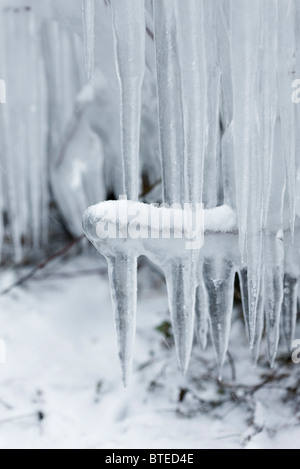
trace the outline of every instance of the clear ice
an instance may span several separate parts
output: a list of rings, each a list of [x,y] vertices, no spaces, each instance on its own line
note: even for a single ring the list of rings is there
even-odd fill
[[[82,0],[83,29],[84,37],[85,64],[88,78],[90,81],[93,77],[94,73],[95,51],[95,0]]]
[[[0,143],[1,186],[0,191],[0,255],[3,262],[23,263],[29,252],[37,258],[48,244],[50,203],[55,202],[68,231],[75,237],[82,235],[81,215],[86,208],[100,202],[98,209],[109,208],[104,201],[109,194],[126,197],[118,202],[119,226],[124,227],[124,212],[132,203],[149,202],[144,206],[151,211],[150,202],[178,203],[179,213],[185,203],[204,203],[204,247],[189,253],[180,240],[154,239],[98,239],[95,227],[101,218],[95,207],[84,213],[84,228],[87,236],[108,261],[123,381],[127,384],[132,367],[137,306],[137,262],[140,255],[146,255],[163,269],[168,289],[169,303],[179,366],[184,373],[187,369],[195,335],[204,349],[212,338],[220,370],[226,359],[230,334],[235,276],[239,277],[246,331],[255,362],[259,359],[264,327],[267,333],[269,360],[272,366],[277,356],[280,337],[290,347],[295,335],[300,268],[299,239],[300,195],[300,107],[293,100],[300,82],[300,1],[294,0],[119,0],[64,2],[53,0],[44,8],[42,2],[18,0],[19,9],[3,1],[0,11],[0,73],[7,86],[7,103],[0,105],[1,138]],[[114,220],[108,219],[108,230],[113,232]]]
[[[297,241],[297,203],[300,141],[295,128],[300,115],[292,99],[293,81],[299,68],[300,29],[296,20],[300,15],[298,3],[292,0],[249,1],[223,0],[155,0],[146,3],[146,19],[142,3],[111,0],[116,65],[121,91],[121,128],[125,194],[129,200],[138,201],[139,161],[144,155],[139,156],[141,108],[141,92],[146,64],[154,58],[153,80],[157,93],[158,135],[162,184],[162,201],[169,204],[205,203],[205,239],[203,248],[191,254],[165,240],[123,241],[122,246],[113,240],[101,241],[95,238],[95,207],[85,212],[84,225],[87,236],[104,256],[108,245],[113,252],[109,259],[120,353],[124,378],[127,383],[132,358],[136,308],[136,260],[142,253],[161,266],[165,274],[179,367],[184,373],[187,369],[192,348],[194,331],[200,345],[205,349],[210,334],[216,351],[220,372],[226,359],[230,335],[235,277],[238,272],[246,330],[254,360],[258,362],[264,327],[267,331],[269,360],[272,367],[277,354],[281,331],[289,347],[294,337],[297,311],[297,286],[300,273],[294,260],[300,256]],[[120,266],[118,275],[114,274],[116,261]]]

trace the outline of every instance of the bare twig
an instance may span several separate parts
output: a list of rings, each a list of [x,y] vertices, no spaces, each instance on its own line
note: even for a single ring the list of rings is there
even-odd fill
[[[76,245],[84,238],[84,235],[80,236],[80,237],[73,240],[65,246],[55,253],[48,258],[39,263],[39,264],[26,275],[22,277],[16,282],[7,288],[0,292],[0,297],[6,295],[16,288],[22,285],[26,282],[33,278],[37,273],[45,268],[49,264],[55,260],[65,255]]]
[[[35,412],[35,413],[24,415],[14,417],[6,419],[0,421],[0,425],[13,422],[16,421],[32,418],[37,418],[40,423],[44,418],[44,414],[41,412]]]
[[[159,180],[155,182],[155,183],[150,186],[145,188],[141,194],[138,196],[141,198],[145,197],[147,195],[156,187],[160,184],[161,184],[162,180],[160,178]]]
[[[53,278],[57,279],[60,278],[64,279],[81,277],[86,276],[103,275],[107,274],[107,268],[102,268],[104,269],[94,269],[86,270],[71,272],[58,272],[48,273],[40,276],[35,280],[40,280],[42,281],[46,279]]]
[[[11,410],[14,408],[9,404],[4,401],[5,400],[0,399],[0,405],[1,405],[7,409],[7,410]]]

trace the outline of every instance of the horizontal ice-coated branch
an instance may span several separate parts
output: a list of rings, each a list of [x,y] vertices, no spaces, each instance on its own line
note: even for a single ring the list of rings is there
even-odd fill
[[[141,255],[145,255],[162,268],[166,277],[168,288],[170,309],[180,369],[185,372],[188,366],[192,346],[196,289],[199,282],[197,272],[201,263],[199,258],[204,228],[214,239],[213,233],[217,236],[225,230],[234,233],[237,229],[236,214],[227,206],[221,207],[203,212],[201,203],[199,212],[183,210],[178,207],[172,208],[159,207],[123,200],[111,202],[105,202],[89,208],[85,213],[83,223],[85,233],[98,250],[108,259],[118,339],[124,382],[127,382],[130,369],[133,350],[135,323],[136,293],[136,281],[133,273],[136,266],[136,259]],[[224,333],[215,343],[219,353],[219,362],[222,366],[228,343],[229,327],[232,308],[229,300],[227,319],[224,324]],[[213,257],[215,253],[216,238],[210,243],[206,243],[205,254]],[[205,315],[208,320],[207,306],[203,311],[203,345],[205,345]],[[232,243],[231,239],[225,241],[224,256],[226,257],[227,249]],[[234,255],[231,264],[233,274],[236,260]],[[129,275],[131,280],[130,288],[124,288],[128,283]],[[194,217],[192,225],[190,217]],[[230,288],[228,298],[232,293]],[[131,260],[127,263],[128,255]],[[198,307],[200,299],[198,295]],[[223,323],[221,316],[219,320]]]
[[[105,256],[108,260],[118,340],[124,382],[127,384],[133,352],[136,305],[136,279],[135,275],[136,261],[139,256],[145,255],[162,268],[166,277],[169,296],[169,302],[179,366],[184,373],[187,369],[193,341],[196,288],[198,284],[199,255],[202,244],[204,227],[212,233],[221,232],[226,228],[230,231],[236,230],[236,220],[234,212],[227,206],[203,212],[201,203],[198,210],[159,207],[123,200],[112,202],[105,202],[89,208],[84,214],[83,223],[85,233],[97,250]],[[205,250],[214,256],[215,244]],[[222,350],[226,351],[226,342]]]
[[[136,214],[140,214],[140,219],[143,225],[142,228],[148,227],[148,221],[151,220],[152,222],[150,231],[159,231],[161,227],[161,220],[171,214],[174,221],[174,230],[178,229],[181,225],[181,217],[182,211],[179,204],[172,204],[169,209],[164,203],[162,206],[143,204],[145,203],[123,200],[117,201],[109,201],[103,202],[91,207],[85,212],[84,219],[88,218],[93,222],[102,220],[109,224],[116,224],[121,225],[125,218],[123,213]],[[224,232],[222,233],[235,232],[237,229],[237,221],[235,213],[227,204],[213,209],[203,210],[203,216],[204,230],[208,232]],[[120,213],[120,218],[115,217]],[[189,203],[185,205],[189,208]]]
[[[250,336],[248,277],[248,272],[240,258],[236,213],[229,207],[225,206],[203,211],[200,225],[204,233],[204,245],[202,249],[191,250],[187,248],[188,239],[194,232],[184,231],[184,211],[179,208],[169,208],[153,206],[125,200],[102,202],[86,210],[83,220],[84,231],[97,250],[108,259],[118,339],[124,382],[127,384],[132,362],[135,327],[136,297],[136,263],[139,256],[144,255],[161,267],[165,274],[168,288],[170,311],[172,320],[179,365],[183,372],[187,370],[192,343],[194,307],[197,313],[197,334],[204,348],[207,340],[208,318],[210,318],[211,330],[220,368],[222,368],[228,347],[233,301],[234,274],[241,270],[241,286],[246,326]],[[294,299],[296,281],[300,274],[296,261],[299,257],[300,239],[299,222],[296,231],[296,244],[294,250],[286,259],[284,267],[281,243],[277,231],[269,232],[265,240],[265,258],[266,272],[262,272],[263,281],[258,298],[256,327],[254,332],[253,353],[256,362],[258,358],[264,323],[264,309],[267,313],[267,326],[269,333],[269,346],[270,362],[274,362],[278,346],[280,314],[282,306],[284,332],[288,340],[293,337],[295,320],[295,301],[287,299],[291,292]],[[285,236],[289,234],[289,227],[287,222]],[[275,251],[277,256],[276,261],[271,260]],[[283,277],[284,268],[286,274],[285,283]]]

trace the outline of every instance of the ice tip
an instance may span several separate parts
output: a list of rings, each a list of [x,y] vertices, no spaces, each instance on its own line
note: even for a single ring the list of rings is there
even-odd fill
[[[124,389],[128,388],[129,383],[130,379],[130,377],[123,373],[122,376],[122,381]]]
[[[276,353],[275,356],[270,357],[269,360],[269,365],[271,370],[274,370],[276,358]]]
[[[178,366],[180,373],[184,376],[185,376],[188,370],[189,366],[189,358],[188,360],[185,358],[180,358],[179,356],[178,361]]]
[[[127,366],[124,364],[122,364],[122,382],[123,386],[125,389],[129,387],[132,371],[132,369],[131,364],[127,364]]]

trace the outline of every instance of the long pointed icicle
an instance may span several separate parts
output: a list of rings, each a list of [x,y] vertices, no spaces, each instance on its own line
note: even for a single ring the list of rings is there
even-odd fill
[[[82,5],[83,27],[84,40],[85,62],[86,70],[89,81],[93,78],[94,72],[95,50],[95,0],[82,0]]]
[[[186,372],[188,367],[193,344],[194,326],[195,292],[195,282],[192,280],[196,278],[196,273],[195,269],[196,263],[189,259],[185,260],[180,258],[171,261],[170,265],[165,272],[168,288],[169,303],[172,322],[177,353],[179,367],[183,374]]]
[[[285,274],[284,279],[284,293],[282,307],[282,325],[283,331],[287,345],[289,350],[291,350],[293,340],[295,336],[297,316],[297,310],[298,288],[298,282],[297,278],[293,278],[290,274]]]
[[[122,370],[122,374],[124,386],[127,386],[132,369],[132,362],[135,339],[136,327],[137,289],[137,258],[135,254],[121,253],[116,255],[107,257],[108,262],[109,276],[111,288],[117,334],[118,346]]]
[[[188,145],[201,145],[202,134],[194,134],[202,124],[202,118],[194,105],[188,110],[187,81],[192,78],[184,74],[185,80],[181,82],[180,54],[178,44],[178,35],[175,2],[171,0],[154,0],[154,14],[158,101],[160,136],[160,147],[162,164],[164,201],[169,204],[178,203],[182,204],[190,195],[196,198],[188,202],[200,202],[201,179],[197,180],[195,173],[201,178],[201,169],[194,153],[189,153]],[[166,272],[165,270],[168,287],[170,309],[175,339],[179,366],[182,372],[186,371],[189,362],[193,341],[195,309],[197,253],[189,253],[191,255],[172,260]],[[186,168],[190,168],[186,175],[186,187],[184,183],[184,172],[183,155],[186,155]],[[195,38],[192,34],[187,41],[192,41],[194,55],[197,54],[194,42]],[[183,100],[182,92],[183,88],[185,101],[186,121],[184,121]],[[195,123],[191,119],[190,111],[196,120],[196,130],[192,127]],[[185,22],[190,14],[190,10],[185,15]],[[202,90],[197,90],[197,99],[202,99],[198,93]],[[185,190],[190,183],[189,191],[185,195]],[[197,140],[187,140],[185,145],[185,136],[189,139]],[[197,154],[198,159],[202,155]],[[197,84],[193,83],[194,89]]]
[[[280,322],[283,297],[284,265],[284,254],[282,232],[277,235],[272,234],[265,236],[264,243],[265,269],[265,302],[266,322],[269,360],[272,368],[274,365],[277,353],[280,336]]]
[[[260,0],[255,0],[251,2],[238,2],[232,1],[232,54],[233,76],[234,116],[234,140],[237,199],[237,203],[239,222],[240,247],[243,260],[247,260],[248,272],[249,306],[249,326],[250,342],[253,347],[256,323],[256,317],[261,279],[262,251],[262,236],[263,214],[262,206],[263,196],[262,171],[262,161],[260,151],[260,141],[257,100],[257,70],[259,55],[259,30],[261,14],[261,4]]]
[[[121,93],[121,132],[124,187],[125,194],[129,199],[137,201],[139,196],[139,164],[142,86],[145,72],[145,19],[144,2],[139,0],[111,0],[116,63]],[[120,260],[118,254],[108,258],[109,264],[112,292],[115,308],[115,317],[124,385],[126,385],[129,377],[133,357],[136,316],[137,282],[136,278],[137,272],[137,255],[123,254]]]
[[[235,209],[237,204],[236,197],[236,184],[235,180],[234,159],[234,123],[232,122],[225,132],[222,139],[222,169],[223,175],[224,197],[224,203]]]
[[[277,0],[272,0],[265,2],[261,2],[261,21],[262,27],[261,31],[260,66],[261,71],[259,79],[259,110],[260,122],[261,144],[261,156],[263,163],[263,218],[264,226],[266,226],[270,197],[272,176],[272,163],[273,153],[274,135],[277,107],[277,82],[275,70],[277,66],[278,48],[277,21],[278,23],[278,4]]]
[[[182,157],[184,150],[183,109],[181,87],[181,79],[176,22],[175,8],[175,4],[173,0],[154,0],[154,19],[157,74],[157,84],[159,115],[160,139],[160,146],[162,166],[164,199],[166,203],[182,203],[183,195],[183,170]]]
[[[184,202],[194,204],[202,202],[206,125],[206,72],[204,38],[204,13],[202,0],[190,0],[186,2],[175,0],[176,10],[180,66],[182,85],[182,94],[184,125]],[[188,315],[188,330],[186,335],[182,326],[178,339],[178,351],[181,369],[186,370],[188,362],[186,354],[190,355],[190,351],[192,344],[192,336],[191,332],[194,319],[193,314],[188,313],[187,309],[195,305],[197,321],[196,326],[196,332],[203,347],[206,349],[208,328],[208,306],[204,282],[200,271],[200,286],[196,289],[194,272],[199,261],[198,253],[193,254],[182,269],[190,270],[190,276],[185,279],[187,288],[190,283],[190,292],[181,306],[182,310],[179,314],[183,318]],[[186,351],[182,351],[181,338],[186,344]],[[196,301],[192,302],[192,296],[195,289]],[[177,276],[173,274],[173,280],[176,286]],[[180,326],[180,317],[177,322]]]
[[[253,348],[252,350],[252,354],[254,361],[255,364],[257,364],[259,358],[264,329],[265,321],[265,298],[264,296],[265,292],[264,288],[263,283],[264,280],[262,279],[261,287],[258,302],[257,308],[256,329],[254,340]]]
[[[260,292],[258,300],[257,311],[257,315],[255,331],[254,338],[252,346],[253,348],[252,352],[255,363],[256,363],[259,357],[260,347],[262,338],[264,323],[264,290],[262,284],[261,285]],[[242,268],[239,272],[239,277],[243,312],[247,335],[250,342],[250,331],[249,308],[249,303],[248,280],[248,273],[247,268]]]
[[[101,218],[98,213],[97,206],[89,208],[85,213],[83,219],[83,228],[86,235],[100,253],[106,257],[108,264],[109,277],[111,290],[115,321],[119,354],[121,365],[123,382],[125,386],[128,384],[132,368],[134,349],[136,326],[137,294],[137,264],[138,254],[126,243],[127,239],[116,239],[117,234],[116,230],[112,238],[104,239],[98,236],[97,229],[98,223]],[[127,201],[119,201],[118,221],[122,215],[126,217],[126,213],[128,208]],[[99,213],[103,216],[103,211]]]
[[[218,43],[220,57],[221,77],[221,95],[220,110],[222,125],[223,129],[226,131],[232,121],[233,113],[232,102],[233,104],[232,93],[231,61],[230,38],[231,19],[230,8],[230,0],[218,0],[219,6],[219,20],[218,27],[219,45]]]
[[[184,129],[185,140],[184,149],[185,201],[189,203],[198,203],[202,202],[204,161],[206,122],[205,116],[206,104],[206,73],[204,39],[204,12],[202,0],[190,0],[186,3],[181,0],[175,0],[178,29],[178,38],[183,101]]]
[[[233,305],[234,288],[235,268],[231,261],[223,258],[219,253],[219,258],[209,258],[204,261],[204,277],[209,300],[209,309],[211,324],[211,332],[220,370],[220,374],[224,363],[229,343]]]
[[[255,0],[251,2],[245,1],[238,2],[231,0],[231,45],[232,67],[233,95],[234,140],[235,158],[236,184],[236,194],[239,223],[239,232],[241,255],[245,256],[249,191],[249,167],[251,159],[257,148],[254,148],[253,142],[257,138],[256,131],[255,105],[257,92],[257,74],[259,40],[260,8],[260,0]]]
[[[117,68],[121,91],[121,122],[122,144],[122,156],[124,172],[124,187],[125,193],[130,200],[138,200],[139,192],[139,162],[140,140],[141,110],[141,95],[145,69],[145,19],[144,2],[140,0],[111,0],[113,28],[115,44],[115,52]]]
[[[279,38],[278,42],[279,46],[278,84],[278,91],[283,141],[283,150],[286,163],[287,185],[287,189],[289,197],[289,206],[290,214],[289,221],[292,234],[294,235],[296,206],[296,162],[295,147],[296,143],[295,138],[295,105],[292,100],[291,95],[292,83],[295,78],[296,66],[296,60],[295,27],[294,23],[295,11],[294,0],[280,1],[278,3],[280,21],[278,22],[279,34]]]
[[[27,73],[29,83],[33,84],[28,89],[27,96],[30,111],[27,120],[28,148],[28,176],[30,217],[31,218],[33,246],[37,252],[48,238],[48,204],[49,202],[47,194],[48,190],[47,171],[48,168],[46,138],[47,120],[47,92],[45,80],[43,64],[41,58],[39,44],[35,41],[27,41],[27,61],[31,64]],[[27,11],[29,27],[32,34],[33,31],[37,38],[39,36],[37,20],[31,11]]]
[[[273,152],[274,151],[272,171],[272,186],[267,224],[267,229],[264,235],[264,288],[266,323],[269,359],[271,366],[273,366],[276,358],[280,335],[280,324],[283,296],[284,266],[283,224],[283,215],[284,201],[286,182],[286,176],[284,168],[281,126],[281,120],[278,118],[275,125],[274,140]]]
[[[199,343],[204,351],[207,347],[209,328],[209,321],[208,298],[207,291],[205,285],[203,277],[203,273],[201,271],[200,278],[200,283],[196,291],[196,296],[195,313],[196,311],[195,320],[195,324],[196,336]]]
[[[219,1],[204,0],[204,15],[205,19],[204,24],[207,79],[207,97],[208,95],[206,114],[207,129],[205,155],[204,177],[205,185],[204,196],[203,201],[206,208],[213,208],[218,205],[219,179],[219,134],[220,112],[220,99],[221,71],[219,62],[218,39],[218,21],[220,20],[219,11]]]

